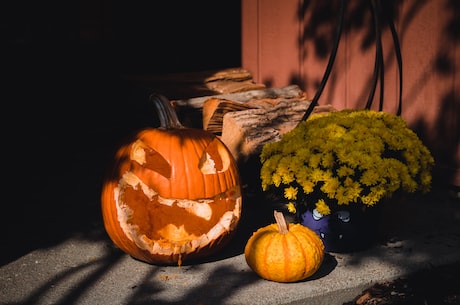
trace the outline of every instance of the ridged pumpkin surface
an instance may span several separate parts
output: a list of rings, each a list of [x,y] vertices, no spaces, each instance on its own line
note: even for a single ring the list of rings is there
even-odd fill
[[[238,170],[232,155],[223,143],[214,135],[203,130],[180,127],[176,128],[148,128],[141,131],[119,148],[109,172],[103,184],[101,198],[102,214],[106,231],[114,243],[121,249],[132,256],[146,262],[156,264],[182,264],[182,261],[203,258],[220,250],[231,238],[241,216],[242,200]]]
[[[321,265],[324,257],[324,246],[321,240],[314,231],[300,224],[289,224],[287,233],[280,233],[279,226],[275,223],[259,229],[250,237],[245,247],[244,252],[246,261],[250,268],[261,277],[267,280],[279,282],[296,282],[307,278],[315,273]]]
[[[231,154],[218,138],[201,130],[188,128],[163,130],[152,128],[141,131],[126,148],[121,148],[116,157],[118,165],[115,169],[115,175],[120,178],[128,171],[132,172],[164,198],[188,199],[193,200],[205,198],[211,198],[233,187],[239,183],[238,173]]]

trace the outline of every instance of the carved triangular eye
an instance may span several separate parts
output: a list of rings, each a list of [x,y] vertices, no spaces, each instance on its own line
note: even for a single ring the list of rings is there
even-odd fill
[[[171,178],[171,166],[167,160],[159,153],[155,150],[146,145],[145,143],[138,139],[132,146],[131,151],[130,158],[140,164],[142,167],[147,168],[156,172],[168,179]]]
[[[223,172],[229,169],[231,160],[231,156],[226,148],[222,142],[216,138],[207,146],[200,159],[199,166],[200,169],[203,174],[213,174]]]

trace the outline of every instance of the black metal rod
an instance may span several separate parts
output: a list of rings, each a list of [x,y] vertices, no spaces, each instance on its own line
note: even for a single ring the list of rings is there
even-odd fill
[[[309,117],[312,112],[314,107],[318,104],[319,97],[320,97],[329,77],[334,63],[338,48],[341,36],[343,26],[343,22],[345,9],[345,0],[342,0],[340,6],[339,19],[336,30],[336,36],[332,50],[329,59],[328,64],[319,87],[312,101],[303,116],[300,122],[304,121]]]
[[[380,65],[383,61],[382,49],[381,36],[381,26],[379,9],[378,5],[377,0],[371,0],[371,10],[373,17],[374,22],[375,38],[376,47],[374,69],[371,88],[369,95],[368,100],[365,107],[367,109],[371,109],[377,85],[379,78],[382,84],[383,80],[383,77],[379,77],[383,75],[383,67]],[[383,97],[381,94],[381,100]]]
[[[399,77],[399,99],[398,104],[397,115],[400,116],[402,112],[402,103],[403,81],[403,74],[402,57],[399,39],[394,23],[395,22],[388,12],[384,15],[388,18],[387,19],[392,36],[397,61],[398,65]]]
[[[384,61],[382,41],[382,26],[381,17],[383,10],[380,0],[371,0],[371,10],[374,23],[376,51],[375,52],[375,57],[374,70],[371,82],[371,87],[365,109],[370,109],[372,106],[378,82],[380,81],[379,111],[383,111],[384,101]],[[303,116],[301,122],[307,119],[311,114],[315,106],[318,106],[318,101],[323,91],[331,72],[335,60],[342,32],[345,9],[345,0],[342,0],[340,5],[339,18],[336,30],[336,35],[329,59],[323,78],[317,91],[309,106]],[[389,25],[391,32],[398,65],[399,75],[399,97],[397,115],[401,115],[402,109],[402,90],[403,82],[402,59],[401,50],[398,36],[394,24],[392,16],[386,11],[385,16]]]

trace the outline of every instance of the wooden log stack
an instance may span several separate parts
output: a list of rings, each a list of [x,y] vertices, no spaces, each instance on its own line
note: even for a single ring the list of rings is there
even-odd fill
[[[296,85],[280,88],[271,88],[219,95],[194,98],[186,100],[172,101],[177,106],[197,108],[202,108],[202,125],[204,129],[218,135],[231,151],[239,165],[244,165],[253,157],[257,158],[264,144],[279,140],[283,134],[291,130],[299,123],[311,102],[303,91]],[[331,105],[315,107],[313,112],[335,111]]]

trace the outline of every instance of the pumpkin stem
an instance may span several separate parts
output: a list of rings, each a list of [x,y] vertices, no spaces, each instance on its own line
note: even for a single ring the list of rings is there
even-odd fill
[[[274,216],[277,224],[278,226],[279,233],[284,234],[285,234],[289,232],[288,227],[286,221],[282,212],[279,212],[275,210],[274,212]]]
[[[185,128],[180,122],[177,115],[170,102],[167,98],[161,95],[157,94],[152,94],[149,99],[154,103],[160,122],[160,129],[164,129]]]

